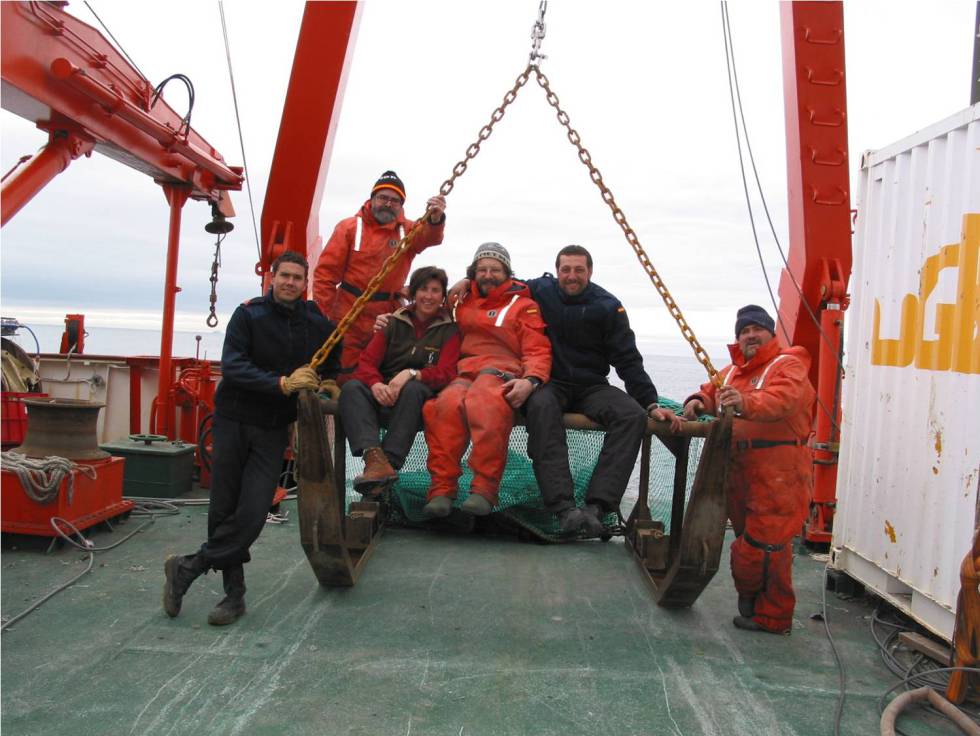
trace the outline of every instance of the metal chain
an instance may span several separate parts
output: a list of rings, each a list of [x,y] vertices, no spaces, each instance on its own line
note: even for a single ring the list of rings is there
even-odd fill
[[[217,237],[211,270],[210,281],[211,285],[210,300],[210,313],[206,320],[206,324],[211,328],[217,327],[218,319],[216,312],[218,273],[220,265],[220,255],[221,243],[225,236],[222,234]]]
[[[559,122],[566,130],[569,141],[577,148],[579,158],[588,169],[592,180],[600,190],[603,201],[610,207],[614,218],[624,232],[627,241],[633,249],[639,261],[663,300],[670,314],[676,322],[683,336],[693,349],[695,357],[705,368],[710,379],[717,384],[719,380],[717,371],[712,364],[708,355],[696,337],[675,301],[641,245],[638,238],[605,182],[600,171],[592,162],[591,154],[582,144],[579,134],[570,124],[569,116],[560,106],[558,97],[551,89],[549,81],[543,72],[534,65],[533,72],[539,85],[545,92],[548,103],[556,110],[556,116]]]
[[[332,350],[339,342],[404,254],[410,247],[423,222],[429,217],[430,213],[428,209],[423,216],[415,222],[384,262],[378,272],[368,283],[363,292],[355,301],[328,338],[311,359],[310,365],[315,369],[325,361]],[[454,188],[455,182],[467,170],[469,162],[481,151],[481,143],[486,141],[492,134],[495,124],[502,119],[508,106],[513,103],[519,91],[528,81],[533,68],[530,63],[516,79],[514,85],[504,96],[502,103],[492,113],[489,122],[480,129],[476,141],[467,148],[463,159],[456,163],[452,170],[452,175],[440,185],[439,191],[441,195],[448,196]]]
[[[500,106],[494,110],[488,123],[479,131],[477,140],[466,149],[465,157],[454,165],[451,177],[443,182],[439,191],[445,197],[454,189],[455,181],[467,170],[469,162],[480,152],[481,143],[487,140],[493,132],[494,125],[502,119],[508,106],[514,102],[519,91],[534,73],[538,85],[545,91],[548,103],[555,108],[558,121],[566,130],[568,139],[577,149],[580,160],[589,169],[590,177],[599,189],[603,199],[610,208],[613,216],[678,326],[682,335],[692,347],[695,357],[705,368],[710,379],[718,385],[720,379],[707,353],[700,344],[675,301],[641,245],[638,238],[592,160],[589,152],[582,144],[579,134],[570,124],[569,115],[561,108],[557,95],[551,90],[549,80],[538,67],[538,61],[547,57],[540,53],[540,46],[546,31],[544,17],[547,7],[547,0],[541,0],[538,17],[531,30],[532,48],[528,65],[516,79],[513,87],[506,93]],[[310,364],[314,369],[323,363],[405,252],[409,249],[414,237],[429,214],[429,210],[416,222],[388,257],[329,337],[313,357]]]
[[[533,67],[530,63],[521,74],[517,77],[513,86],[504,96],[501,105],[494,110],[488,123],[482,127],[478,134],[477,140],[466,149],[465,157],[454,166],[452,176],[440,185],[440,193],[446,197],[452,191],[456,179],[466,171],[469,163],[480,151],[481,143],[486,141],[493,132],[494,125],[503,118],[506,110],[514,101],[519,91],[529,80]]]

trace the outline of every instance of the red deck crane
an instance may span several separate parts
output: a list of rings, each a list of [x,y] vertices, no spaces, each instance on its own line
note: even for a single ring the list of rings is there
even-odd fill
[[[285,250],[293,250],[305,256],[310,263],[315,263],[322,247],[318,215],[348,70],[353,51],[360,10],[357,2],[308,2],[305,6],[261,218],[261,259],[256,269],[266,288],[272,261]]]
[[[97,151],[152,177],[163,189],[170,211],[158,392],[155,402],[155,422],[150,431],[176,437],[172,347],[181,210],[188,198],[206,201],[227,217],[234,214],[227,192],[242,189],[242,168],[227,165],[221,155],[160,97],[159,91],[96,30],[63,11],[64,2],[11,2],[0,4],[2,91],[2,107],[32,122],[48,134],[48,141],[41,151],[5,177],[1,188],[3,225],[73,160]]]
[[[781,5],[787,158],[790,246],[779,289],[779,316],[790,344],[804,346],[812,356],[811,380],[817,391],[814,448],[814,495],[805,531],[806,542],[830,543],[836,496],[837,464],[841,417],[842,341],[844,314],[849,302],[847,290],[852,264],[843,15],[841,2],[794,2]]]

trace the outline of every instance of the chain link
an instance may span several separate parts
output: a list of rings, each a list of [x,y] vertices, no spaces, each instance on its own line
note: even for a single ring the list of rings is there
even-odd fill
[[[206,320],[206,324],[211,328],[217,327],[218,319],[216,312],[218,275],[221,257],[221,243],[226,235],[222,234],[217,237],[211,271],[210,279],[211,286],[209,315]]]
[[[684,338],[692,347],[695,357],[706,370],[710,379],[717,384],[719,380],[717,372],[712,364],[708,355],[692,331],[676,302],[671,295],[640,243],[637,235],[628,222],[625,215],[616,202],[613,194],[605,183],[601,173],[592,161],[591,154],[582,144],[579,133],[571,126],[568,114],[561,108],[558,97],[551,89],[549,81],[544,73],[535,65],[532,70],[537,82],[546,94],[547,101],[556,111],[556,116],[559,122],[566,130],[568,139],[578,151],[579,160],[588,168],[590,177],[599,189],[603,200],[611,209],[614,219],[623,231],[627,241],[634,251],[641,265],[663,300],[670,314],[676,322]]]
[[[408,250],[421,227],[430,214],[428,209],[423,217],[416,221],[384,262],[378,272],[368,283],[363,292],[354,302],[325,342],[314,355],[310,364],[315,370],[326,360],[330,352],[339,342],[404,254]],[[480,129],[476,140],[466,150],[464,158],[456,163],[449,178],[442,183],[439,189],[441,195],[448,196],[453,190],[456,180],[465,173],[469,164],[481,150],[481,143],[486,141],[492,133],[495,125],[503,118],[506,110],[514,101],[519,91],[529,80],[533,68],[530,63],[521,74],[517,77],[513,86],[504,96],[502,103],[492,113],[489,122]]]

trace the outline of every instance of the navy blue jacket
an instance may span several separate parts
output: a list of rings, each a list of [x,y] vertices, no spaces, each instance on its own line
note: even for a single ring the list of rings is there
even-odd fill
[[[552,344],[552,381],[580,386],[607,384],[611,365],[625,384],[626,392],[645,408],[658,400],[657,390],[646,372],[624,308],[618,299],[600,286],[591,282],[581,294],[569,297],[560,291],[556,277],[546,273],[542,277],[526,281],[547,325],[546,332]]]
[[[274,301],[270,293],[254,298],[236,308],[228,324],[222,351],[222,379],[215,394],[215,412],[222,417],[247,424],[263,427],[280,427],[296,420],[296,396],[285,396],[280,389],[280,377],[287,376],[297,368],[306,364],[334,330],[335,325],[323,315],[313,301],[300,300],[293,309]],[[333,378],[338,374],[341,345],[337,344],[318,371],[326,377]]]

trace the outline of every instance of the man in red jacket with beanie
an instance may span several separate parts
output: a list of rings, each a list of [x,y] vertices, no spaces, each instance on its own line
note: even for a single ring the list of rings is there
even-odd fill
[[[488,515],[497,502],[499,486],[504,471],[515,409],[519,408],[536,388],[549,379],[551,366],[551,347],[538,306],[531,298],[527,285],[513,280],[509,253],[498,243],[484,243],[477,250],[467,275],[474,286],[454,312],[462,340],[458,377],[423,409],[425,435],[428,448],[428,467],[432,480],[424,513],[431,517],[443,517],[449,514],[458,491],[462,457],[470,440],[473,446],[468,462],[474,474],[470,494],[460,507],[462,511],[476,515]]]
[[[728,511],[736,536],[731,548],[731,569],[738,596],[738,614],[732,622],[738,629],[783,634],[790,634],[795,600],[791,577],[793,537],[798,534],[807,515],[812,491],[812,460],[808,444],[815,393],[808,377],[810,358],[804,347],[783,348],[775,337],[775,322],[765,310],[753,304],[738,310],[735,328],[736,342],[729,346],[732,363],[721,371],[722,388],[708,382],[684,402],[684,416],[690,420],[703,413],[718,414],[723,407],[733,407],[735,418],[727,490]],[[680,422],[669,410],[657,409],[651,414],[656,420]]]
[[[340,321],[414,223],[406,219],[402,210],[407,195],[404,184],[394,171],[385,171],[372,187],[371,195],[355,216],[347,218],[338,223],[331,237],[321,252],[313,273],[313,298],[323,314],[336,323]],[[345,334],[338,382],[342,383],[356,367],[360,353],[372,337],[374,321],[378,315],[393,312],[401,306],[400,291],[406,282],[415,255],[430,246],[440,244],[443,240],[446,202],[444,196],[436,195],[427,201],[428,214],[412,244]]]

